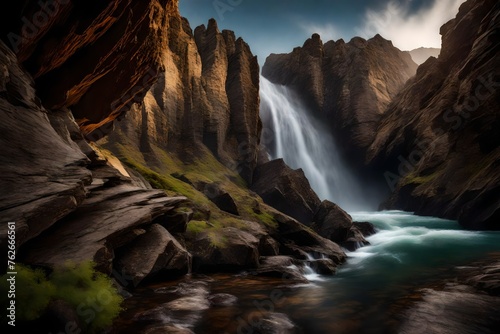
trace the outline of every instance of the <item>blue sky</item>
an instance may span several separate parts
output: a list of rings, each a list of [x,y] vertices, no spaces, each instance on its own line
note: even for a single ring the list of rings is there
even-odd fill
[[[457,14],[459,5],[465,0],[305,0],[180,0],[180,14],[188,19],[193,29],[199,25],[206,24],[211,17],[216,19],[220,29],[230,29],[245,40],[259,59],[261,65],[270,53],[289,53],[295,46],[300,46],[314,32],[320,33],[323,41],[342,38],[347,41],[356,36],[371,38],[378,32],[384,37],[393,41],[394,45],[403,50],[410,50],[421,46],[430,47],[440,47],[439,27]]]

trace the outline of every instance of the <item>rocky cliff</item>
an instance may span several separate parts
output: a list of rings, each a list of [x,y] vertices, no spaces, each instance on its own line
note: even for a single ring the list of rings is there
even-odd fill
[[[161,53],[167,41],[166,28],[169,14],[177,9],[177,0],[133,1],[127,0],[109,1],[55,1],[41,2],[19,1],[8,10],[2,11],[1,39],[16,53],[18,59],[34,78],[37,89],[37,94],[46,108],[54,110],[70,107],[79,126],[86,135],[108,123],[130,108],[131,103],[139,102],[155,80],[160,70]],[[104,127],[99,133],[93,133],[97,137],[104,135],[107,131]]]
[[[2,41],[1,54],[2,143],[1,184],[1,241],[3,246],[6,239],[6,221],[16,222],[18,248],[38,236],[89,200],[90,189],[99,180],[118,179],[111,173],[103,177],[94,175],[93,169],[98,161],[97,156],[82,136],[115,118],[129,101],[140,97],[149,87],[160,67],[159,51],[166,42],[166,30],[162,29],[176,2],[162,1],[109,1],[92,4],[82,1],[52,3],[43,5],[20,1],[12,11],[3,11]],[[147,210],[130,219],[144,223],[150,221],[156,216]],[[159,194],[145,191],[143,198],[136,198],[138,202],[154,198]],[[123,195],[114,194],[125,197],[138,191],[132,188],[123,189]],[[161,210],[149,208],[161,215],[170,210],[170,205]],[[143,90],[130,90],[141,81]],[[99,235],[101,247],[107,235]],[[138,64],[131,67],[130,59]],[[128,203],[134,205],[133,196]],[[94,253],[88,253],[90,261]],[[131,48],[123,49],[129,43]],[[60,30],[68,33],[61,35]]]
[[[168,45],[163,51],[162,62],[165,72],[160,75],[157,83],[150,89],[141,105],[135,105],[122,121],[116,123],[117,130],[110,137],[108,143],[113,144],[126,142],[144,154],[146,162],[156,165],[162,165],[161,159],[152,148],[154,147],[178,156],[181,160],[189,162],[206,149],[226,166],[238,172],[249,185],[252,181],[253,171],[256,165],[261,127],[259,115],[259,66],[248,45],[240,38],[236,39],[232,31],[219,31],[215,20],[210,20],[207,27],[199,26],[193,34],[188,22],[177,14],[170,18]]]
[[[289,255],[298,264],[311,262],[309,254],[315,254],[325,273],[333,274],[336,266],[345,260],[345,253],[330,237],[335,219],[325,218],[335,207],[322,211],[322,236],[300,222],[265,204],[261,197],[249,190],[255,170],[260,135],[258,65],[247,44],[229,31],[220,32],[214,20],[192,32],[187,21],[180,17],[176,1],[127,1],[52,3],[41,8],[26,2],[7,19],[0,44],[0,131],[1,174],[0,235],[1,248],[6,249],[8,221],[16,223],[17,262],[52,269],[71,261],[77,262],[94,261],[99,271],[113,276],[128,289],[153,278],[171,278],[195,270],[225,271],[253,268],[258,275],[280,275],[289,273],[287,266],[270,265],[275,255]],[[108,151],[88,140],[99,140],[100,144],[113,151],[125,164]],[[294,272],[293,280],[305,280],[299,272]],[[288,199],[292,187],[281,187]],[[312,191],[303,176],[298,182]],[[352,220],[346,215],[344,223],[352,227]],[[37,20],[47,17],[45,25]],[[318,209],[312,206],[310,216]]]
[[[27,264],[38,271],[23,268],[36,288],[46,290],[41,276],[53,279],[52,273],[66,271],[75,279],[66,282],[60,294],[47,294],[44,303],[34,306],[25,298],[15,306],[30,311],[30,317],[18,317],[17,326],[51,332],[67,331],[68,323],[81,332],[93,331],[95,323],[83,317],[81,307],[96,295],[82,293],[81,265],[90,281],[101,279],[97,294],[108,293],[117,298],[111,303],[103,302],[99,329],[109,325],[118,312],[121,298],[115,288],[127,297],[138,286],[156,280],[171,280],[191,272],[232,272],[245,270],[252,275],[280,278],[289,283],[307,282],[304,268],[309,267],[324,275],[332,275],[347,257],[339,243],[351,250],[366,241],[350,216],[333,203],[319,201],[302,172],[292,170],[280,160],[256,168],[261,122],[259,116],[259,67],[247,44],[229,31],[220,32],[214,20],[192,32],[187,21],[179,15],[176,1],[117,1],[97,2],[84,1],[39,3],[23,2],[4,20],[0,48],[0,245],[6,262],[7,246],[12,247],[12,226],[15,231],[15,264],[8,270],[16,270]],[[271,168],[277,182],[267,182],[266,168]],[[191,307],[180,297],[173,304]],[[79,291],[77,297],[66,291],[66,286]],[[208,292],[199,302],[209,306]],[[252,183],[265,198],[250,190]],[[114,310],[111,314],[104,309],[111,305]]]
[[[395,192],[385,206],[413,211],[419,214],[441,216],[459,220],[466,227],[477,229],[497,229],[500,211],[499,189],[500,179],[498,167],[500,157],[498,127],[500,121],[498,111],[500,96],[499,86],[500,76],[499,40],[500,6],[498,2],[489,0],[475,1],[470,0],[462,5],[456,18],[448,22],[441,28],[442,50],[439,58],[431,58],[419,67],[416,76],[408,82],[397,97],[392,101],[378,127],[376,136],[369,149],[367,158],[373,163],[386,166],[385,178]]]
[[[314,34],[302,47],[298,47],[288,54],[271,54],[266,60],[261,74],[273,82],[293,88],[307,104],[313,114],[329,124],[335,137],[342,144],[352,161],[358,164],[362,163],[366,150],[375,136],[378,123],[387,106],[403,85],[415,72],[417,66],[412,60],[409,54],[401,51],[379,35],[367,40],[357,37],[347,43],[342,40],[323,42],[318,34]]]
[[[162,62],[166,72],[161,74],[140,105],[133,106],[130,112],[115,123],[115,131],[98,143],[114,153],[124,162],[147,177],[158,188],[166,189],[170,194],[183,194],[194,201],[193,221],[188,224],[187,244],[194,255],[194,267],[208,270],[244,268],[248,266],[258,266],[258,255],[294,255],[304,259],[304,246],[320,254],[323,237],[340,243],[351,237],[347,233],[333,240],[328,233],[312,236],[312,242],[305,242],[296,236],[285,237],[277,231],[288,230],[287,225],[292,224],[294,234],[302,235],[300,229],[307,229],[303,224],[311,226],[313,218],[321,203],[303,174],[293,172],[281,161],[270,165],[274,176],[284,182],[277,185],[267,181],[265,173],[260,173],[256,167],[261,127],[259,112],[259,66],[248,45],[240,38],[236,39],[232,31],[219,31],[215,20],[210,20],[207,27],[201,26],[192,31],[187,20],[178,15],[170,17],[168,46],[164,51]],[[321,223],[335,230],[336,219],[322,220]],[[354,230],[352,219],[346,214],[344,223]],[[206,252],[214,244],[222,246],[218,252]],[[303,209],[303,198],[310,198],[310,205]],[[273,209],[277,209],[290,216],[286,218]],[[365,238],[359,233],[356,240],[363,242]],[[330,207],[328,211],[342,211],[337,207]],[[294,214],[305,211],[307,215]],[[263,227],[251,222],[260,222]],[[276,200],[277,192],[281,197]]]

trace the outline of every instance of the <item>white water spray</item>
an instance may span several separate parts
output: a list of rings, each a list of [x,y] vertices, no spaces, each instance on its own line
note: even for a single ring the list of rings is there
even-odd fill
[[[274,84],[261,76],[260,80],[261,114],[265,129],[272,130],[263,132],[263,143],[269,148],[272,159],[281,158],[293,169],[302,168],[312,187],[321,199],[329,199],[348,211],[371,210],[376,209],[377,198],[370,198],[370,193],[358,183],[340,157],[339,151],[326,126],[309,116],[306,109],[297,96],[286,87]]]

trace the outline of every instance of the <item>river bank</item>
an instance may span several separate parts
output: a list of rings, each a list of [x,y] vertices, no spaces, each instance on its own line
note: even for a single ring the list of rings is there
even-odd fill
[[[377,227],[378,233],[367,238],[372,245],[348,253],[347,263],[340,268],[336,276],[328,277],[318,275],[306,276],[311,280],[306,284],[271,278],[259,278],[243,273],[232,275],[193,276],[176,282],[148,286],[137,291],[126,302],[127,311],[116,324],[114,332],[118,333],[125,328],[153,334],[157,331],[187,333],[393,333],[401,332],[416,333],[425,325],[429,332],[454,329],[454,333],[474,333],[474,329],[493,329],[498,320],[493,316],[500,299],[486,294],[484,290],[491,280],[499,281],[500,271],[494,263],[500,261],[499,244],[500,236],[499,232],[473,232],[461,230],[456,222],[428,217],[420,217],[397,211],[353,214],[354,219],[365,218]],[[491,277],[480,276],[484,272],[496,275]],[[489,293],[499,293],[493,286]],[[471,307],[478,311],[469,312]],[[461,307],[469,302],[469,307]]]

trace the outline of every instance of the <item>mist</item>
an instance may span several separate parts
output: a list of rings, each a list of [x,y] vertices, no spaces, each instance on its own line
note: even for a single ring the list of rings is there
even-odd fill
[[[410,10],[410,1],[403,2],[391,1],[381,10],[367,9],[364,16],[364,25],[356,29],[357,33],[362,37],[367,38],[371,38],[377,33],[387,39],[391,40],[395,46],[402,50],[412,50],[421,47],[429,47],[440,48],[441,44],[440,27],[456,15],[460,6],[464,1],[462,0],[434,0],[431,6],[422,8],[415,12]]]

